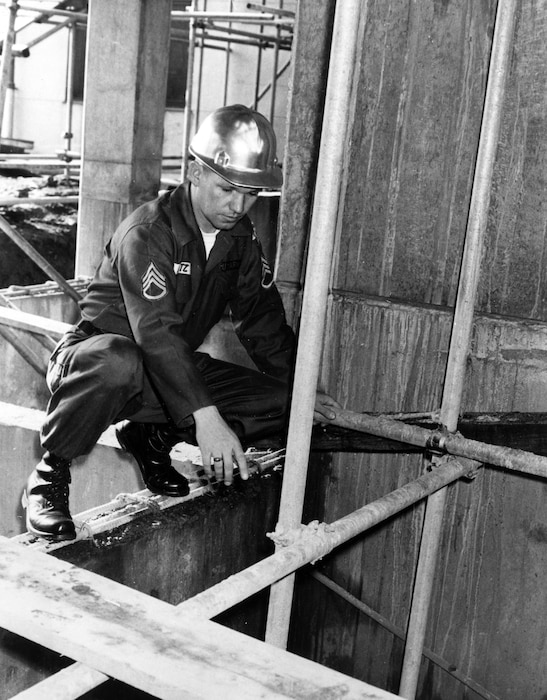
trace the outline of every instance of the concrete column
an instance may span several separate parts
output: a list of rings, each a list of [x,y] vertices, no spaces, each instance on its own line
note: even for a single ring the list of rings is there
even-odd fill
[[[88,21],[81,186],[75,275],[92,275],[100,259],[104,245],[122,219],[140,204],[156,196],[160,181],[163,128],[168,61],[171,0],[91,0]]]

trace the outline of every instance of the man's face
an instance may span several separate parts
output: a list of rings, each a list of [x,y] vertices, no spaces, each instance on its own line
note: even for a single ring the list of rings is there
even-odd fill
[[[217,229],[226,230],[232,229],[237,222],[245,215],[256,200],[259,191],[255,189],[234,186],[200,163],[193,161],[189,166],[189,179],[192,185],[191,192],[191,201],[198,225],[203,232],[211,232]]]

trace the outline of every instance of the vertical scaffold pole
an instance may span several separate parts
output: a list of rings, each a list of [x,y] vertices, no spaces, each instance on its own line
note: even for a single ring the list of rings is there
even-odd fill
[[[72,147],[73,131],[72,133],[73,121],[73,103],[74,105],[73,92],[74,60],[74,45],[76,28],[74,22],[68,25],[67,61],[66,84],[66,124],[63,136],[65,143],[65,154],[66,158],[65,179],[68,185],[70,178],[70,158],[69,154]]]
[[[456,430],[464,384],[467,355],[471,337],[475,303],[490,200],[492,175],[499,135],[506,78],[508,72],[517,0],[499,0],[497,10],[476,164],[456,304],[439,420],[452,432]],[[446,492],[446,488],[429,497],[427,502],[406,642],[399,693],[402,698],[413,700],[416,694],[439,543],[442,529]]]
[[[6,32],[3,38],[2,52],[0,66],[0,132],[1,132],[8,85],[10,77],[10,72],[12,56],[12,49],[15,38],[15,24],[18,7],[18,3],[14,0],[9,7],[9,15]]]
[[[323,343],[329,284],[338,210],[338,200],[343,169],[348,115],[350,109],[361,4],[360,0],[345,0],[336,4],[331,54],[328,77],[311,226],[295,374],[279,519],[279,526],[288,529],[298,526],[301,522],[312,429],[315,400]],[[272,586],[265,641],[280,647],[286,647],[295,576],[291,575]]]
[[[192,121],[192,105],[193,93],[194,71],[195,48],[196,40],[196,29],[197,19],[191,18],[189,26],[189,40],[187,70],[187,78],[185,98],[185,107],[183,123],[182,160],[181,171],[181,181],[185,180],[188,162],[188,148],[190,141],[190,137]],[[192,12],[196,11],[196,0],[192,0],[190,11]]]

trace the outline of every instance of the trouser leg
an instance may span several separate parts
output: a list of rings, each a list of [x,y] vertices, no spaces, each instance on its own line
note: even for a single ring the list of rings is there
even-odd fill
[[[143,397],[146,393],[146,385],[140,351],[136,344],[123,336],[108,334],[82,338],[76,334],[71,335],[51,359],[48,381],[52,393],[41,435],[42,445],[45,449],[67,460],[89,452],[107,427],[113,423],[138,412],[143,407]],[[151,399],[154,409],[149,411],[151,418],[155,413],[159,423],[167,420],[158,402]]]
[[[248,445],[254,440],[285,431],[289,406],[289,388],[287,384],[255,370],[214,359],[202,353],[195,353],[196,364],[208,386],[214,402],[226,421],[234,430],[242,442]]]

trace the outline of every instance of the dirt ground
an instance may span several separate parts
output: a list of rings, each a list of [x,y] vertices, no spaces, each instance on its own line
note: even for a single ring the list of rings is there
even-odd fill
[[[0,199],[15,197],[22,199],[21,205],[0,206],[0,215],[36,249],[65,279],[73,279],[76,235],[77,213],[76,205],[68,204],[60,204],[44,205],[32,204],[32,197],[63,196],[73,196],[78,194],[78,182],[72,179],[68,182],[64,179],[64,175],[41,175],[24,171],[12,171],[0,169]],[[47,277],[4,232],[0,229],[0,289],[4,289],[13,285],[18,286],[37,284],[47,281]]]

